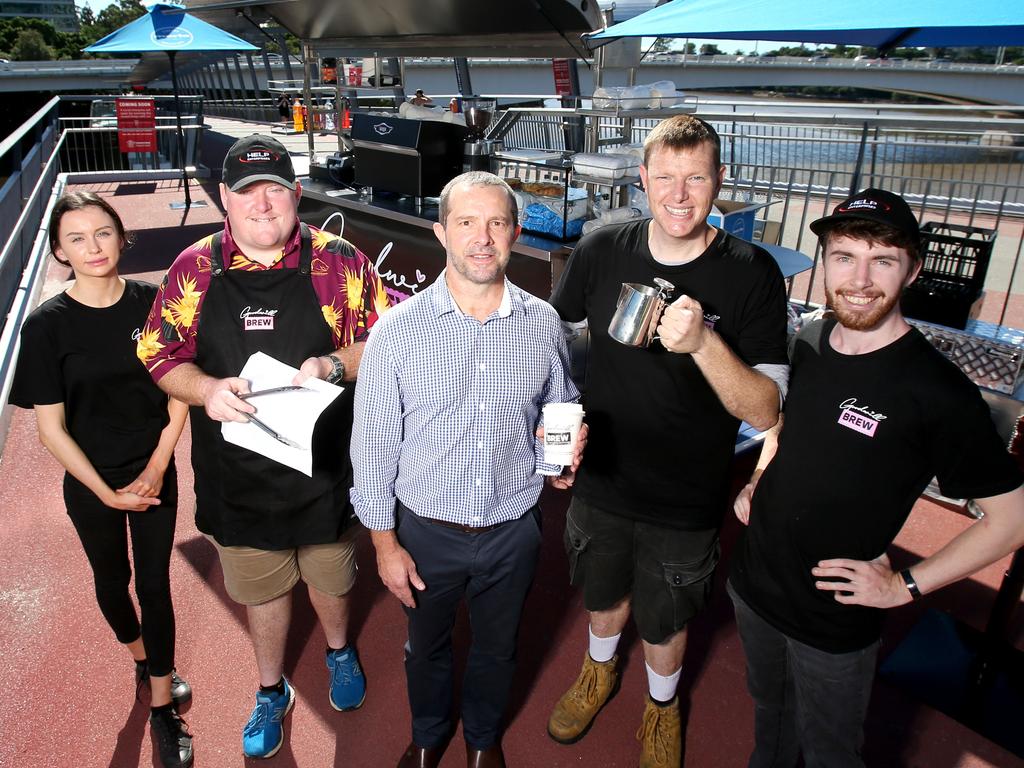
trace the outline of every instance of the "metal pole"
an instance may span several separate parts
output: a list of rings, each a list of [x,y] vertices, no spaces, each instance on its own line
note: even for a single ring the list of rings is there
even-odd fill
[[[192,203],[190,195],[189,182],[184,160],[184,137],[181,120],[178,83],[175,64],[176,51],[167,51],[170,62],[175,111],[177,138],[177,150],[179,167],[181,168],[185,199],[184,206],[186,210],[190,209]]]
[[[869,127],[867,122],[864,122],[857,157],[853,174],[851,180],[851,186],[849,192],[849,197],[855,195],[859,190],[860,181],[862,173],[867,138]]]
[[[313,116],[313,111],[311,91],[311,61],[313,54],[312,46],[308,43],[302,43],[303,57],[303,81],[304,99],[306,107],[306,118],[304,127],[307,137],[309,157],[311,164],[314,154],[314,137],[312,128]]]

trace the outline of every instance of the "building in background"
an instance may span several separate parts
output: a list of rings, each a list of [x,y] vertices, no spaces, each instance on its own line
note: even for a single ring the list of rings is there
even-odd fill
[[[63,32],[79,32],[79,23],[74,0],[17,0],[13,2],[0,2],[0,18],[36,18],[51,22],[56,30]]]

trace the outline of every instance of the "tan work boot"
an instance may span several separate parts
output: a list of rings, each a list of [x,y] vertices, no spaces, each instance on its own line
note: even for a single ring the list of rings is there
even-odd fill
[[[642,746],[640,768],[680,768],[681,758],[681,721],[678,698],[674,698],[668,706],[662,707],[654,703],[648,696],[641,726],[636,735]]]
[[[572,744],[582,738],[590,727],[596,715],[618,690],[620,679],[617,669],[618,655],[606,662],[599,663],[592,660],[588,651],[585,655],[582,671],[572,686],[557,702],[548,723],[548,732],[552,739],[563,744]]]

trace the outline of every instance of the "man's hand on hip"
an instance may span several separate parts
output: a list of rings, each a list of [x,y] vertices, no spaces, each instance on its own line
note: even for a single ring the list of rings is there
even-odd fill
[[[203,390],[202,397],[204,408],[208,416],[215,421],[224,422],[231,421],[244,423],[248,421],[247,414],[255,413],[256,409],[248,403],[238,398],[237,395],[250,392],[249,381],[236,377],[230,377],[221,379],[209,379]]]

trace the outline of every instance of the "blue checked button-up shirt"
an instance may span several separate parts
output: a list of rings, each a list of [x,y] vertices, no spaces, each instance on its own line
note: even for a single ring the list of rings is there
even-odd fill
[[[507,281],[501,305],[484,323],[462,313],[452,299],[443,274],[428,289],[384,313],[372,331],[359,369],[351,447],[355,486],[350,493],[356,513],[366,527],[376,530],[394,529],[396,497],[421,516],[478,527],[517,519],[536,503],[543,486],[543,475],[557,475],[562,467],[543,463],[543,447],[535,435],[544,403],[577,401],[579,393],[569,377],[568,353],[558,316],[552,307]]]

